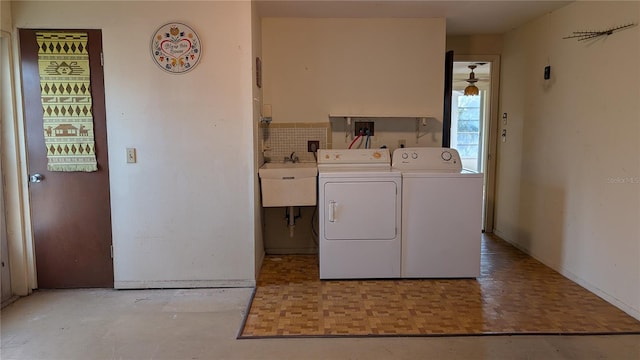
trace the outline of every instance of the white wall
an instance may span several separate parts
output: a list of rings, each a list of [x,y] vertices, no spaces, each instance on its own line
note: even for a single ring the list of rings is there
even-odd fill
[[[252,285],[255,281],[254,217],[255,183],[254,177],[252,76],[251,3],[246,1],[184,2],[17,2],[13,4],[14,27],[32,28],[102,28],[107,116],[115,277],[116,287],[162,287]],[[187,74],[173,75],[164,72],[155,65],[149,52],[151,37],[158,27],[170,21],[182,21],[194,28],[202,42],[202,56],[197,67]],[[137,147],[137,164],[125,164],[126,147]]]
[[[251,1],[252,9],[252,63],[253,115],[254,171],[253,177],[254,185],[254,232],[255,242],[254,246],[255,258],[255,277],[259,277],[259,271],[265,255],[263,235],[262,216],[263,212],[261,207],[260,186],[258,175],[258,169],[264,162],[264,154],[261,150],[261,141],[259,128],[262,104],[262,88],[257,87],[256,66],[256,58],[260,58],[262,52],[261,29],[261,19],[259,16],[256,2]]]
[[[636,26],[592,41],[561,39],[575,31],[602,29],[640,20],[640,2],[576,2],[506,34],[502,56],[501,112],[508,112],[507,143],[500,143],[495,232],[640,320],[640,112],[640,73],[637,66],[640,56],[640,28]],[[551,64],[551,80],[543,81],[543,70],[546,64]]]
[[[321,19],[299,18],[263,18],[263,34],[264,103],[272,105],[273,122],[318,122],[329,121],[328,114],[355,114],[378,115],[433,116],[428,129],[431,133],[421,138],[420,146],[441,145],[442,126],[445,40],[445,19]],[[396,146],[394,138],[401,137],[407,138],[407,146],[415,145],[415,122],[411,120],[397,121],[391,120],[377,120],[374,147],[387,142],[389,146]],[[346,139],[337,139],[342,133],[343,122],[334,122],[333,147],[347,147]],[[388,138],[381,138],[384,132]]]

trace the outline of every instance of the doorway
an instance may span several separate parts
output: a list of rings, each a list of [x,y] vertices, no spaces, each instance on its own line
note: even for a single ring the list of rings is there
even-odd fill
[[[111,218],[103,69],[101,63],[102,43],[100,30],[45,30],[19,29],[19,39],[29,178],[29,196],[38,288],[113,287],[113,267],[111,241]],[[80,169],[88,152],[95,154],[91,169]],[[47,128],[43,121],[60,122]],[[43,75],[47,80],[41,83]],[[92,131],[93,140],[89,140]]]
[[[6,221],[4,203],[4,186],[2,177],[0,175],[0,234],[1,242],[0,263],[1,281],[0,285],[1,289],[1,300],[2,304],[11,299],[13,294],[11,286],[11,277],[8,253],[8,240],[6,226]],[[2,162],[0,157],[0,173],[2,173]]]
[[[492,233],[493,229],[495,186],[495,178],[497,143],[498,86],[499,82],[499,56],[456,56],[454,57],[451,105],[451,117],[450,146],[458,150],[460,154],[464,168],[484,174],[483,191],[483,231]],[[471,84],[475,85],[478,91],[465,94],[465,89]],[[468,82],[473,77],[476,81]]]
[[[11,283],[11,276],[9,256],[8,235],[8,231],[6,225],[6,209],[4,192],[5,190],[5,172],[3,160],[5,148],[3,143],[2,156],[0,156],[0,190],[0,232],[1,246],[0,250],[1,288],[1,300],[3,305],[12,298],[13,294]],[[0,34],[0,121],[2,124],[0,127],[0,137],[2,142],[7,128],[4,124],[5,119],[11,118],[13,108],[13,103],[10,95],[12,90],[11,73],[11,61],[10,34],[3,31]]]

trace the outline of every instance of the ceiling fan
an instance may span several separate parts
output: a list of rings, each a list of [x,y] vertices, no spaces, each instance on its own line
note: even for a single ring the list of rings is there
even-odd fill
[[[487,63],[474,63],[467,66],[470,70],[468,78],[464,79],[458,77],[458,78],[454,80],[458,87],[466,86],[464,89],[464,96],[473,96],[479,94],[479,90],[475,83],[480,82],[484,82],[489,81],[489,79],[481,78],[477,78],[474,70],[479,66],[485,65]]]

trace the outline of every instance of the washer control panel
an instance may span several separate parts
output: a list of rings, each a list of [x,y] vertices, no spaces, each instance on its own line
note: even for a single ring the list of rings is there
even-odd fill
[[[318,151],[317,160],[318,164],[383,164],[390,165],[391,159],[389,150],[385,148],[386,149],[319,149]]]
[[[424,147],[418,148],[401,148],[394,150],[392,158],[392,167],[401,170],[426,170],[445,171],[458,172],[462,171],[462,164],[459,154],[456,149],[448,148]]]

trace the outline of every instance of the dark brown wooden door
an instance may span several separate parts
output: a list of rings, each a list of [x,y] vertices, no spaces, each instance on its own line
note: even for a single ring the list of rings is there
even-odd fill
[[[28,171],[30,175],[41,174],[43,178],[41,182],[30,182],[29,188],[38,288],[113,287],[113,264],[111,256],[111,228],[110,201],[103,71],[101,64],[102,43],[100,30],[72,30],[88,33],[88,44],[95,143],[98,172],[57,172],[48,171],[43,125],[43,112],[38,65],[38,45],[36,39],[36,30],[20,28],[19,32],[28,157]]]
[[[445,72],[444,95],[443,130],[442,147],[450,148],[451,126],[452,92],[453,90],[453,73],[454,55],[454,51],[446,51],[445,58]]]

